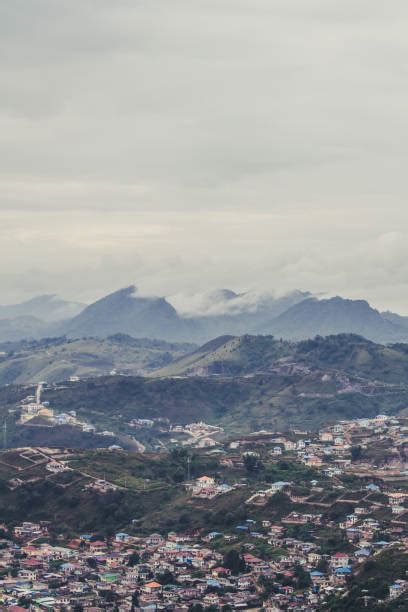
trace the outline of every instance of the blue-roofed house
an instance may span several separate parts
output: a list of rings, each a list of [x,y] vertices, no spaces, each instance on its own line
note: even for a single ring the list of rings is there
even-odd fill
[[[313,583],[319,584],[325,578],[325,574],[317,570],[312,570],[314,571],[310,572],[310,576]]]
[[[335,569],[335,574],[338,575],[348,575],[352,573],[352,569],[351,566],[345,566],[343,567],[339,567]]]
[[[267,491],[269,493],[275,493],[284,489],[288,487],[292,484],[291,482],[283,481],[277,481],[273,483],[272,483]]]
[[[377,492],[380,491],[380,487],[379,486],[374,484],[375,483],[371,483],[366,486],[366,490],[373,492]]]
[[[390,599],[395,599],[400,596],[403,592],[407,590],[407,582],[403,580],[397,580],[396,582],[391,585],[390,585],[389,589]]]
[[[358,561],[360,563],[364,561],[366,559],[371,555],[371,550],[368,548],[360,548],[362,549],[358,549],[354,554],[355,557]]]
[[[207,580],[207,585],[213,587],[217,588],[221,588],[221,586],[220,582],[214,579],[211,578]]]
[[[122,532],[118,532],[120,533],[116,533],[115,537],[115,541],[118,542],[127,542],[131,539],[130,538],[129,534]]]
[[[208,533],[206,537],[205,535],[204,541],[210,541],[216,538],[221,537],[224,535],[220,532],[215,531]]]

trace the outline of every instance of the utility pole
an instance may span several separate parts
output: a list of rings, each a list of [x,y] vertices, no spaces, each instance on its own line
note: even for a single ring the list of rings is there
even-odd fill
[[[189,483],[190,479],[190,471],[191,459],[189,455],[187,457],[187,480]]]

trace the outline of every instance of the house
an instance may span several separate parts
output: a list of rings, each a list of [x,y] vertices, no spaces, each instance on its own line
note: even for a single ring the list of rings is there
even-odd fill
[[[349,565],[349,555],[345,553],[339,552],[338,552],[331,556],[330,563],[333,569],[338,568],[345,567]]]
[[[129,542],[131,538],[128,533],[120,532],[115,535],[115,541],[121,543],[125,543]]]
[[[390,599],[395,599],[397,598],[406,590],[407,586],[407,582],[403,580],[398,580],[389,587],[389,591]]]
[[[273,483],[272,483],[268,490],[267,489],[266,493],[271,493],[273,494],[282,490],[290,486],[292,482],[281,481],[277,481]]]
[[[357,561],[360,563],[364,562],[371,554],[371,549],[367,548],[364,547],[355,551],[354,555]]]
[[[321,458],[319,456],[315,455],[306,455],[304,459],[305,464],[309,466],[317,467],[321,466],[323,462]]]
[[[156,581],[152,581],[147,583],[142,587],[142,591],[149,594],[157,594],[161,593],[162,589],[162,585]]]
[[[317,570],[313,570],[315,571],[310,572],[310,576],[312,581],[314,584],[318,584],[322,582],[325,577],[325,575],[321,572]]]
[[[205,541],[210,541],[218,537],[222,537],[224,535],[220,532],[214,531],[209,533],[202,539]]]
[[[157,547],[163,545],[165,542],[165,540],[161,534],[157,533],[153,533],[146,539],[146,543],[148,546],[152,546]]]
[[[47,463],[46,468],[49,471],[53,473],[59,473],[64,472],[67,468],[67,466],[63,463],[56,461],[51,461]]]
[[[24,580],[26,580],[32,582],[36,580],[37,576],[37,572],[32,570],[27,569],[23,569],[19,571],[18,575],[19,579]]]
[[[231,575],[231,571],[230,569],[220,566],[213,569],[212,570],[212,575],[216,577],[223,577]]]
[[[321,431],[319,434],[319,439],[323,442],[332,442],[333,440],[333,435],[331,432],[325,431]]]
[[[14,534],[17,538],[24,537],[28,537],[39,536],[44,532],[40,525],[35,523],[29,522],[23,522],[21,526],[16,526],[14,529]]]
[[[399,505],[392,505],[391,508],[392,514],[397,514],[395,515],[401,514],[407,510],[408,509],[403,506]]]
[[[309,552],[307,556],[308,563],[315,564],[319,562],[321,560],[322,556],[321,554],[311,551],[313,552]]]
[[[206,476],[202,476],[202,477],[197,478],[195,482],[195,487],[198,488],[203,488],[212,487],[216,484],[214,478]]]

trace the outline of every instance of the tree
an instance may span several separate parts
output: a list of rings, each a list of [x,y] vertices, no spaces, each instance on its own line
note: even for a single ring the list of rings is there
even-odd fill
[[[31,600],[29,597],[22,595],[18,600],[18,605],[24,608],[29,608],[31,604]]]
[[[173,481],[176,483],[182,483],[185,477],[185,473],[183,469],[182,468],[178,468],[174,473],[173,476]]]
[[[132,596],[132,607],[138,607],[139,605],[139,592],[137,591],[135,591]]]
[[[362,448],[359,444],[358,446],[353,446],[351,450],[351,457],[353,462],[359,461],[362,455]]]
[[[174,577],[172,573],[168,570],[166,570],[158,576],[158,580],[162,586],[168,585],[174,583]]]
[[[322,558],[323,559],[320,559],[317,565],[317,570],[323,573],[325,573],[327,572],[329,568],[329,564],[327,560]]]
[[[294,574],[296,578],[297,582],[297,585],[299,589],[305,589],[309,587],[312,583],[309,572],[306,572],[300,564],[296,564],[294,570]]]
[[[184,461],[187,457],[188,454],[187,449],[178,447],[177,447],[173,449],[172,449],[170,453],[171,458],[175,461],[177,462]]]
[[[247,453],[243,457],[245,469],[248,471],[246,472],[252,473],[261,469],[262,465],[262,464],[257,456],[253,454]]]
[[[268,598],[271,594],[277,592],[277,587],[276,587],[273,579],[262,575],[259,578],[258,583],[261,588],[262,586],[263,592],[263,596],[264,598]]]
[[[225,555],[223,564],[225,568],[230,569],[233,575],[237,575],[240,573],[245,571],[246,567],[245,561],[235,549],[231,549]]]
[[[104,600],[105,598],[106,602],[112,603],[116,601],[116,596],[115,592],[111,590],[108,590],[103,593]]]
[[[130,567],[134,567],[134,566],[139,564],[140,560],[140,555],[135,551],[133,552],[132,552],[128,559],[128,561],[127,565]]]

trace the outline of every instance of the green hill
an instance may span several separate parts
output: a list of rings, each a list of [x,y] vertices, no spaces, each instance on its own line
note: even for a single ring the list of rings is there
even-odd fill
[[[151,375],[158,377],[196,375],[210,375],[217,374],[226,376],[268,373],[291,363],[325,371],[337,370],[358,376],[376,379],[389,383],[403,382],[408,380],[408,345],[404,344],[383,345],[375,343],[353,334],[341,334],[332,336],[320,337],[295,343],[276,339],[272,336],[251,336],[247,335],[239,337],[223,336],[204,345],[192,353],[175,360],[166,367],[157,370]]]
[[[144,375],[156,368],[160,368],[177,358],[194,349],[194,345],[169,343],[163,341],[146,339],[137,339],[120,334],[105,339],[85,338],[71,340],[64,337],[32,341],[9,342],[0,344],[0,384],[25,383],[42,381],[53,382],[65,380],[74,375],[81,377],[92,377],[109,374],[113,370],[123,374]]]
[[[167,418],[171,424],[185,424],[203,420],[210,424],[223,426],[227,434],[246,433],[260,429],[286,430],[291,427],[318,428],[324,424],[345,418],[372,417],[379,413],[406,414],[408,405],[408,347],[404,345],[382,346],[355,336],[341,335],[297,343],[281,342],[270,337],[246,336],[240,338],[222,337],[160,371],[161,377],[121,376],[100,376],[83,379],[79,382],[51,385],[44,390],[43,397],[56,412],[76,411],[79,418],[118,435],[134,435],[150,448],[155,448],[160,431],[135,432],[128,424],[133,418],[148,419]],[[17,385],[0,387],[0,427],[7,416],[9,445],[21,443],[21,430],[16,424],[19,402],[35,389]],[[108,352],[118,341],[107,340],[102,345]],[[131,359],[135,351],[128,348],[127,358]],[[123,349],[117,350],[123,359]]]
[[[204,345],[191,354],[181,358],[166,367],[155,372],[154,376],[170,376],[198,374],[203,375],[219,374],[226,375],[239,375],[257,373],[268,371],[277,360],[290,355],[293,351],[292,346],[289,342],[277,341],[271,336],[254,336],[247,335],[239,337],[222,336]]]

